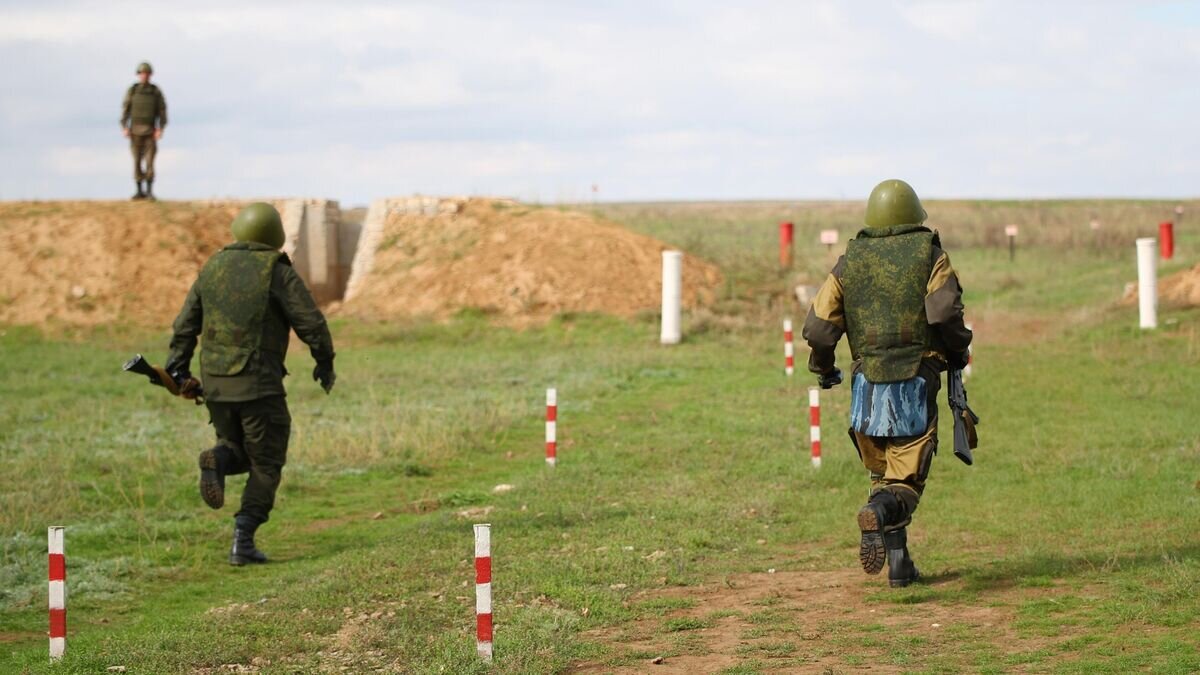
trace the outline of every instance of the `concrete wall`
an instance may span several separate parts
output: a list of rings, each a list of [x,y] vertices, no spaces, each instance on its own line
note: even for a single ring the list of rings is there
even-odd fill
[[[287,199],[278,203],[285,232],[285,244],[282,250],[289,255],[296,270],[305,281],[315,300],[321,305],[342,299],[344,288],[341,266],[340,208],[337,201],[324,199]]]
[[[352,258],[351,270],[344,288],[344,299],[348,300],[358,293],[370,273],[373,266],[375,253],[382,240],[389,216],[398,215],[431,217],[444,213],[459,213],[467,198],[442,198],[422,196],[411,197],[387,198],[374,200],[368,209],[358,236],[356,250]]]

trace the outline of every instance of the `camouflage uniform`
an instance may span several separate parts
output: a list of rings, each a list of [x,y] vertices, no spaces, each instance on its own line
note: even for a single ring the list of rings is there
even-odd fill
[[[849,244],[815,297],[805,322],[802,334],[811,348],[809,370],[826,377],[835,370],[835,346],[843,334],[847,335],[853,361],[851,371],[854,400],[850,436],[871,479],[871,513],[883,520],[868,542],[868,530],[864,526],[863,567],[872,574],[882,569],[883,534],[892,533],[890,542],[907,554],[905,529],[920,501],[937,447],[937,394],[940,388],[940,374],[950,362],[962,362],[972,336],[963,323],[962,288],[936,233],[916,223],[864,228]]]
[[[291,425],[282,379],[288,374],[284,364],[291,329],[310,347],[312,357],[331,372],[334,350],[326,320],[286,255],[269,245],[246,240],[226,246],[208,260],[190,291],[174,324],[174,335],[166,368],[172,374],[188,372],[198,338],[202,338],[200,360],[206,402],[218,441],[216,448],[201,454],[201,469],[207,455],[222,483],[215,497],[205,493],[205,501],[217,509],[223,504],[224,476],[249,473],[235,521],[237,528],[252,535],[257,527],[268,520],[285,462]]]
[[[161,90],[154,83],[134,83],[128,90],[123,101],[120,123],[122,127],[128,129],[134,163],[134,179],[139,185],[139,194],[142,193],[140,184],[144,181],[151,185],[155,178],[154,164],[157,147],[155,132],[165,129],[167,122],[167,110],[165,100]]]

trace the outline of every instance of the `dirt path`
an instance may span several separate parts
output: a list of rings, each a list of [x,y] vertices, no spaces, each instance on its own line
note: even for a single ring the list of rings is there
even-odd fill
[[[956,631],[986,632],[999,646],[1016,639],[1010,628],[1014,612],[1009,606],[947,604],[917,599],[913,604],[878,602],[867,597],[887,590],[886,577],[867,577],[858,570],[762,573],[740,575],[694,587],[666,589],[633,599],[634,604],[650,602],[655,606],[686,605],[654,617],[584,634],[585,639],[614,647],[613,656],[603,661],[578,664],[572,673],[712,673],[740,665],[771,672],[844,672],[848,671],[897,672],[917,667],[895,665],[886,641],[873,639],[871,634],[888,635],[888,641],[904,640],[914,653],[936,653],[950,644]],[[934,587],[960,584],[954,576],[929,581]]]

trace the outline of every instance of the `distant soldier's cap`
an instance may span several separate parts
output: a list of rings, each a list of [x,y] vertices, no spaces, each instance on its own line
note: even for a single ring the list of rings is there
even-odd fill
[[[153,73],[152,65],[148,62],[141,62],[137,67],[135,73],[139,74],[143,72],[149,73]]]

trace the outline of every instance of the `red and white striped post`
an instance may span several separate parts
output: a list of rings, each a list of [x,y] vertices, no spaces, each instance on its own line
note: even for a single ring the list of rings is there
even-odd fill
[[[794,355],[793,332],[792,321],[786,318],[783,323],[785,343],[784,347],[785,363],[785,374],[790,377],[794,372]]]
[[[967,355],[967,362],[962,371],[962,376],[964,381],[972,375],[973,369],[973,350],[968,346]],[[968,331],[973,331],[972,324],[970,323],[964,323]]]
[[[65,653],[66,639],[66,571],[64,541],[65,528],[61,526],[48,527],[49,599],[49,655],[52,662],[61,659]]]
[[[810,435],[812,466],[818,469],[821,465],[820,405],[819,402],[819,387],[809,387]]]
[[[557,433],[556,435],[557,413],[557,393],[555,388],[548,388],[546,394],[546,425],[545,432],[546,454],[546,463],[552,467],[556,465]]]
[[[477,653],[484,661],[491,662],[493,657],[492,587],[491,589],[492,573],[490,542],[490,524],[474,524],[475,547],[476,597]]]

